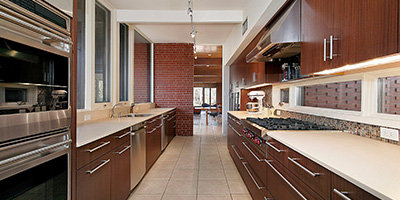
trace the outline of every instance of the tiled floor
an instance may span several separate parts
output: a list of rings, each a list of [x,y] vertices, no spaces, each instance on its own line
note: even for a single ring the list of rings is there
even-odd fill
[[[190,137],[175,137],[163,153],[132,194],[129,200],[222,200],[252,200],[228,152],[226,145],[226,137],[222,136],[221,118],[210,118],[209,125],[205,125],[205,118],[204,114],[200,116],[195,116],[194,123],[194,136]]]

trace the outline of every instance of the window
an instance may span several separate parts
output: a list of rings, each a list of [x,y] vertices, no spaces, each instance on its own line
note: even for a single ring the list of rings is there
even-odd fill
[[[193,105],[196,106],[201,106],[203,103],[203,88],[201,87],[194,87],[193,96],[194,94],[193,101]]]
[[[129,99],[129,93],[128,91],[129,87],[129,83],[128,79],[129,75],[128,56],[128,41],[129,27],[125,24],[120,24],[120,71],[119,69],[120,75],[120,90],[119,101],[128,101]]]
[[[134,33],[134,103],[145,103],[151,101],[151,66],[151,43],[136,31]]]
[[[95,103],[111,102],[111,84],[110,55],[110,11],[105,8],[104,6],[97,2],[95,4],[95,88]]]
[[[400,115],[400,76],[393,76],[389,77],[379,78],[378,81],[378,112],[381,113]]]
[[[289,103],[289,88],[285,88],[287,89],[281,89],[281,97],[280,95],[281,99],[281,102],[285,103]]]
[[[77,49],[77,109],[84,109],[85,107],[85,92],[86,94],[85,85],[85,31],[86,33],[85,24],[85,2],[86,1],[82,0],[77,2],[77,43],[76,41]]]
[[[215,88],[211,88],[211,105],[213,105],[217,104],[217,89]]]
[[[301,106],[317,107],[324,108],[339,109],[344,110],[361,111],[361,80],[354,80],[356,81],[339,82],[306,86],[300,87],[300,93],[298,101]]]
[[[208,104],[209,106],[210,104],[210,88],[204,88],[204,103]]]

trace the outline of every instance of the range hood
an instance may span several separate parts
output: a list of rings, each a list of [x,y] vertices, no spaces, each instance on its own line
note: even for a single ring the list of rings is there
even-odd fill
[[[256,46],[246,57],[246,62],[248,63],[273,61],[273,59],[278,58],[286,58],[294,56],[300,53],[301,47],[301,0],[296,0],[290,5],[288,7],[276,21],[275,23],[270,26],[266,32],[261,38]]]

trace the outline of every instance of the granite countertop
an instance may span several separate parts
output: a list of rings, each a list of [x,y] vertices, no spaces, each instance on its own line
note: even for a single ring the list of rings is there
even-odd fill
[[[77,138],[76,142],[77,148],[107,136],[124,129],[134,125],[138,123],[143,122],[156,116],[170,111],[176,108],[153,108],[147,110],[141,111],[138,113],[153,114],[153,115],[145,117],[136,117],[114,118],[109,118],[83,123],[78,125],[77,130]]]
[[[273,138],[338,175],[342,177],[357,186],[381,199],[400,199],[400,146],[387,143],[339,131],[267,131],[268,136]],[[241,111],[231,111],[229,112],[239,118],[243,119],[253,115],[247,115]]]

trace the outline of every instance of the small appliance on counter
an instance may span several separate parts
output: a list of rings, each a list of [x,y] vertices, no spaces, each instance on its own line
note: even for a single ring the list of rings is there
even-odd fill
[[[261,114],[261,110],[262,100],[265,96],[265,92],[261,91],[252,91],[247,94],[251,100],[257,99],[258,101],[257,103],[253,102],[248,102],[246,105],[246,107],[247,113],[252,114]]]

